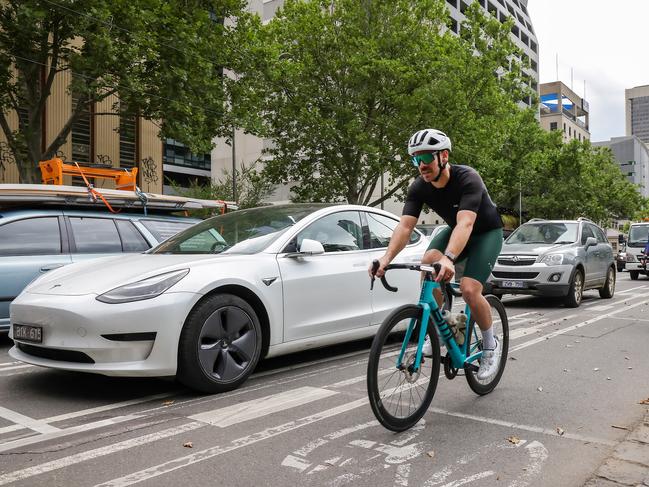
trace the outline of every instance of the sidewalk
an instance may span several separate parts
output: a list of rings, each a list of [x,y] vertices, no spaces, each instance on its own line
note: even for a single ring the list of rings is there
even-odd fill
[[[613,453],[598,469],[593,476],[583,487],[607,487],[630,486],[649,486],[649,410],[646,409],[643,422],[642,420],[615,449]]]

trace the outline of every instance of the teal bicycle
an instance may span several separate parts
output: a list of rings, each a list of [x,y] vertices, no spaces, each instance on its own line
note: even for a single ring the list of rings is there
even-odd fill
[[[380,327],[372,343],[367,370],[367,385],[370,405],[375,416],[384,427],[396,432],[403,431],[415,425],[427,411],[435,393],[442,363],[445,376],[450,380],[461,374],[465,376],[470,388],[479,395],[489,394],[496,387],[502,376],[506,364],[509,341],[508,318],[504,307],[496,296],[485,296],[491,308],[495,336],[499,339],[502,349],[498,371],[495,375],[486,380],[477,379],[477,374],[482,353],[481,335],[467,305],[464,312],[467,321],[457,319],[458,315],[450,313],[453,296],[460,296],[459,285],[447,283],[442,286],[433,279],[439,269],[438,263],[432,266],[416,264],[390,264],[384,270],[405,269],[424,273],[419,303],[399,307],[386,318]],[[439,288],[445,298],[441,308],[433,297],[433,291]],[[424,356],[424,344],[427,335],[433,351],[429,356]],[[384,274],[380,281],[387,290],[394,292],[399,290],[389,285]],[[446,354],[442,357],[440,338],[446,349]],[[374,270],[378,269],[378,261],[374,262]]]

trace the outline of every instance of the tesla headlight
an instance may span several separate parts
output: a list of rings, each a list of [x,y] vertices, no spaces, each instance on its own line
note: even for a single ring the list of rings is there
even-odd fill
[[[151,277],[146,279],[115,288],[95,298],[99,301],[110,304],[130,302],[149,299],[159,296],[185,277],[189,273],[189,269],[181,269]]]
[[[561,265],[564,261],[564,254],[558,253],[554,254],[547,254],[542,257],[539,259],[539,263],[543,263],[550,266],[555,265]]]

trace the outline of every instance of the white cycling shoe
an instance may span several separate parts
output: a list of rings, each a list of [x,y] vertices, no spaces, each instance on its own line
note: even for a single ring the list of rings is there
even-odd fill
[[[429,335],[425,335],[425,341],[422,349],[422,353],[424,357],[432,357],[432,347]]]
[[[477,377],[480,380],[486,380],[492,378],[497,372],[499,368],[502,347],[497,337],[493,337],[496,343],[494,350],[483,350]]]

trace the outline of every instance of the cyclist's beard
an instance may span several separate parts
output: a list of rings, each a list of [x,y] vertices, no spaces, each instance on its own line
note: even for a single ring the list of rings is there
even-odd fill
[[[423,180],[427,182],[431,182],[437,175],[439,168],[435,162],[424,167],[420,166],[419,171],[421,176]]]

